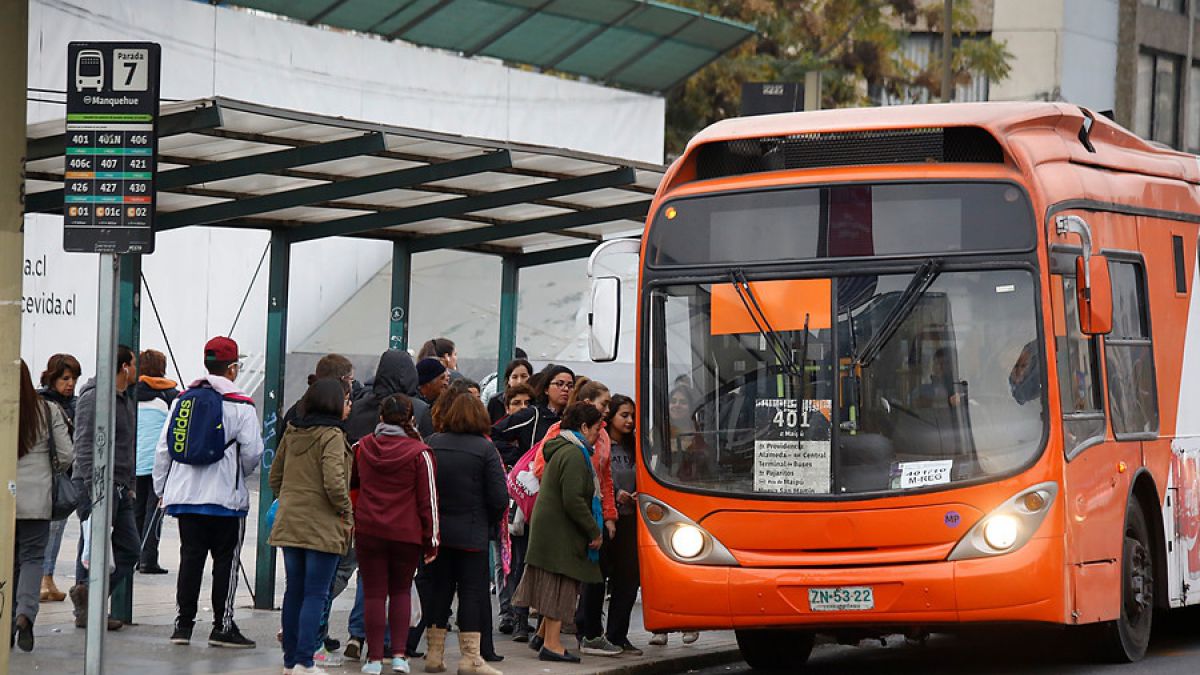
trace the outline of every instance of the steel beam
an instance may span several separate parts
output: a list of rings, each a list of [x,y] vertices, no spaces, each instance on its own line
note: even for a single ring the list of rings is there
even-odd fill
[[[597,244],[591,243],[587,244],[551,249],[523,254],[518,258],[517,265],[522,268],[536,266],[586,258],[595,250]]]
[[[304,226],[290,231],[291,242],[304,241],[332,236],[344,236],[442,217],[453,217],[457,215],[529,202],[534,200],[555,197],[630,184],[635,180],[635,171],[628,166],[617,169],[564,180],[547,182],[456,199],[446,200],[385,212],[368,214]]]
[[[647,200],[522,221],[489,227],[484,227],[417,238],[412,241],[412,251],[418,252],[475,245],[505,239],[562,230],[624,219],[644,219],[651,203]]]
[[[393,189],[412,187],[424,183],[495,170],[511,166],[511,158],[506,150],[463,159],[381,173],[347,180],[262,195],[164,214],[159,217],[155,230],[163,231],[191,225],[211,224],[252,215]]]
[[[290,247],[282,231],[272,231],[271,240],[268,290],[267,329],[263,407],[263,432],[264,450],[260,470],[260,488],[256,552],[255,605],[256,609],[273,609],[275,596],[275,551],[268,542],[269,532],[266,521],[266,516],[274,497],[269,484],[269,473],[280,439],[277,427],[285,412],[283,399],[284,391],[285,360],[287,348],[288,291],[290,260]]]
[[[347,139],[286,149],[162,172],[156,177],[156,188],[163,190],[255,174],[274,173],[286,169],[378,152],[386,150],[386,142],[383,133],[371,133]]]
[[[508,362],[513,359],[516,345],[517,317],[519,301],[519,268],[516,256],[507,255],[502,257],[501,276],[497,376],[502,377]],[[506,382],[498,382],[498,390],[502,392],[506,386]]]
[[[141,255],[130,254],[121,256],[119,272],[118,293],[118,342],[129,347],[136,354],[140,354],[140,319]],[[134,577],[132,573],[117,580],[113,588],[111,598],[111,615],[127,624],[133,622],[133,595]],[[127,395],[133,395],[133,386],[127,391]]]
[[[408,345],[410,317],[409,319],[411,291],[412,251],[408,240],[395,240],[393,244],[390,321],[389,332],[389,349],[407,350]]]
[[[221,111],[217,103],[160,117],[158,132],[159,138],[219,127],[222,123]],[[66,133],[62,134],[27,140],[26,151],[26,161],[34,161],[64,155],[66,146]]]

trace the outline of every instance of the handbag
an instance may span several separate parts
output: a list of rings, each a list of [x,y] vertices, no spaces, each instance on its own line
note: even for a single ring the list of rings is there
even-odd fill
[[[55,521],[60,521],[67,518],[76,511],[80,503],[80,496],[79,487],[66,472],[62,471],[57,456],[53,425],[53,411],[48,409],[47,425],[48,435],[48,446],[51,469],[51,487],[52,503],[50,520]]]

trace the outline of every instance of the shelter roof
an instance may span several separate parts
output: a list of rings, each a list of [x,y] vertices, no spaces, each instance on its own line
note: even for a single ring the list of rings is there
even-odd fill
[[[536,258],[538,263],[584,256],[597,241],[640,229],[664,170],[662,166],[568,150],[453,135],[305,113],[217,97],[162,106],[159,123],[157,231],[199,224],[281,230],[294,242],[333,236],[354,236],[409,241],[413,251],[453,248]],[[31,125],[27,131],[26,212],[62,213],[66,121],[60,119]]]
[[[320,24],[462,53],[467,56],[480,55],[556,70],[642,91],[666,91],[754,34],[753,27],[655,0],[397,0],[389,3],[376,0],[231,0],[228,4],[269,12],[311,24]]]

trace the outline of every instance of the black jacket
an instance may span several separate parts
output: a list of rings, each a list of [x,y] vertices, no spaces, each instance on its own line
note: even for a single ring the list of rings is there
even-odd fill
[[[113,461],[115,485],[127,488],[134,487],[136,455],[136,429],[137,405],[132,388],[127,388],[124,392],[116,393],[114,410],[115,416],[114,456]],[[90,504],[91,494],[91,478],[93,465],[96,404],[96,391],[94,378],[84,385],[79,395],[75,422],[74,443],[75,455],[73,476],[88,498],[83,501]]]
[[[438,433],[425,438],[425,442],[433,449],[436,461],[436,479],[438,498],[438,514],[441,537],[441,546],[465,550],[482,551],[487,549],[490,531],[501,521],[509,499],[503,470],[498,452],[486,437],[474,434]]]
[[[379,421],[379,412],[382,401],[392,394],[399,393],[406,394],[412,400],[415,426],[424,439],[433,434],[433,428],[429,407],[418,395],[416,368],[409,353],[399,350],[387,350],[380,358],[371,388],[355,401],[345,425],[347,440],[352,444],[367,435],[373,433]]]
[[[504,398],[504,393],[500,392],[491,397],[487,403],[487,409],[493,425],[497,423],[507,416],[507,409]]]
[[[561,420],[560,416],[543,403],[537,403],[503,419],[493,427],[493,438],[497,440],[497,444],[507,443],[517,446],[517,458],[529,451],[533,446],[544,437],[551,426]]]

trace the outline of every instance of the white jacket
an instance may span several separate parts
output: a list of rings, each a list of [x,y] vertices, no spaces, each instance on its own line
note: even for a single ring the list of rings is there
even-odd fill
[[[227,442],[236,439],[236,443],[227,449],[221,460],[207,465],[191,465],[173,461],[169,454],[167,439],[169,423],[164,425],[156,447],[153,476],[155,494],[162,498],[169,513],[176,514],[181,507],[203,507],[214,515],[234,515],[226,512],[238,512],[245,514],[249,509],[249,494],[247,480],[259,465],[264,449],[259,421],[253,405],[228,401],[223,401],[223,423]],[[193,387],[205,380],[220,394],[246,396],[229,380],[221,376],[207,375],[189,385]],[[176,398],[168,414],[168,422],[181,399]]]

